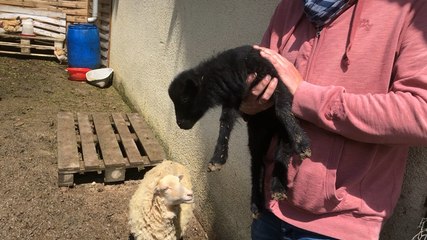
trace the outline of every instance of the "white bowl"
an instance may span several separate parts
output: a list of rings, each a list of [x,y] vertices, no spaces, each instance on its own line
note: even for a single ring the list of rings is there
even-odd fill
[[[99,69],[91,70],[86,73],[86,79],[89,84],[102,88],[106,88],[111,86],[112,85],[113,75],[113,69],[111,68],[101,68]]]

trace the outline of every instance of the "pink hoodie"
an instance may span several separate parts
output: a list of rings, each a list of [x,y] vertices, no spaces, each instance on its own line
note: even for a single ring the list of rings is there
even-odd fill
[[[283,0],[276,10],[261,45],[276,50],[296,65],[305,80],[294,95],[293,110],[312,141],[312,158],[303,160],[293,159],[288,174],[290,192],[288,201],[272,201],[268,192],[272,166],[273,143],[266,158],[266,191],[267,207],[281,219],[298,227],[339,239],[363,240],[378,239],[382,224],[392,213],[400,194],[409,145],[427,145],[427,0],[360,0],[318,33],[304,15],[302,0]]]

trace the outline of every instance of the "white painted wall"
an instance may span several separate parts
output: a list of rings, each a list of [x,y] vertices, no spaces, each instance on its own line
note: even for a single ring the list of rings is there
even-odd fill
[[[209,1],[203,0],[113,0],[110,62],[115,71],[115,84],[146,119],[162,141],[171,159],[186,164],[192,172],[195,190],[198,216],[210,236],[223,240],[250,239],[250,228],[251,218],[249,208],[250,185],[249,166],[249,156],[247,148],[247,138],[245,124],[238,124],[231,139],[229,162],[220,172],[206,174],[206,166],[213,151],[218,129],[219,109],[210,112],[190,131],[181,130],[176,126],[173,106],[167,94],[168,85],[177,73],[196,64],[216,52],[240,45],[258,43],[279,0],[240,0],[236,1],[224,0]],[[422,205],[427,192],[427,149],[414,149],[411,153],[403,194],[395,215],[385,227],[382,239],[391,239],[395,240],[410,239],[417,231],[416,226],[425,209]]]

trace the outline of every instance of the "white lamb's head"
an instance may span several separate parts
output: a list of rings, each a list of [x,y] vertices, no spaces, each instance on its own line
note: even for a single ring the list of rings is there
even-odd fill
[[[160,179],[155,189],[155,195],[162,197],[164,200],[165,205],[171,206],[174,205],[178,205],[182,203],[193,203],[193,191],[186,188],[181,182],[183,175],[177,176],[171,175],[167,175],[161,179]]]

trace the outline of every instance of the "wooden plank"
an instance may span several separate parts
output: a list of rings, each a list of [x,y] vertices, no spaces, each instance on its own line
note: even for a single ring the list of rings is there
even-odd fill
[[[105,165],[104,180],[106,182],[112,182],[123,181],[125,177],[125,173],[126,165],[119,146],[117,141],[108,115],[104,113],[98,113],[92,115],[101,151],[102,157],[104,161]]]
[[[68,15],[87,16],[88,14],[88,13],[87,9],[64,9],[61,11]]]
[[[110,17],[102,16],[98,16],[98,18],[100,21],[107,22],[109,23],[110,21]]]
[[[100,43],[100,47],[104,49],[107,49],[107,51],[109,47],[109,43],[107,42],[101,41]]]
[[[97,113],[92,115],[95,128],[101,150],[102,156],[104,160],[106,167],[113,166],[124,166],[125,164],[123,156],[122,156],[120,148],[116,139],[116,136],[113,130],[108,114],[104,113]]]
[[[101,33],[99,33],[99,36],[101,40],[109,41],[109,34]]]
[[[8,5],[13,6],[31,8],[36,8],[40,10],[47,10],[51,11],[60,12],[60,9],[50,9],[48,8],[52,8],[51,4],[44,2],[23,1],[5,0],[0,0],[0,4]]]
[[[29,8],[16,7],[14,6],[0,5],[0,11],[4,12],[15,13],[20,13],[37,16],[42,16],[56,18],[65,18],[67,14],[58,12],[46,11]]]
[[[38,28],[34,27],[34,33],[40,35],[56,38],[61,39],[65,39],[65,34],[60,33],[56,33],[48,31]]]
[[[101,58],[101,63],[102,65],[108,67],[106,66],[110,66],[108,64],[108,60],[102,59]]]
[[[58,140],[58,168],[60,172],[64,171],[68,172],[73,171],[77,172],[80,168],[79,158],[78,151],[73,114],[68,112],[59,112],[58,115],[57,142]]]
[[[0,4],[12,5],[12,6],[33,7],[40,7],[51,6],[55,7],[74,8],[87,8],[87,1],[62,1],[64,0],[58,1],[42,1],[38,0],[36,1],[32,1],[24,0],[26,1],[6,0],[0,0]]]
[[[67,15],[66,21],[69,22],[80,23],[87,22],[87,16],[75,16]]]
[[[53,41],[57,41],[62,42],[65,40],[61,38],[55,38],[39,36],[25,36],[14,34],[6,34],[0,33],[0,38],[7,38],[24,39],[33,39],[38,40]]]
[[[112,116],[118,132],[120,137],[120,139],[124,147],[128,160],[131,165],[134,165],[149,164],[149,163],[148,159],[143,159],[139,150],[127,125],[125,120],[122,115],[117,113],[113,113]]]
[[[58,186],[63,187],[70,187],[74,185],[74,174],[70,173],[69,174],[65,173],[58,172]]]
[[[20,45],[21,47],[20,46],[21,50],[21,53],[28,54],[30,53],[30,40],[28,39],[21,39]]]
[[[21,43],[17,43],[7,42],[0,41],[0,46],[6,46],[20,48],[32,48],[42,50],[54,50],[54,46],[39,45],[31,44],[30,45],[29,39],[21,39]]]
[[[59,26],[55,26],[50,24],[42,23],[44,22],[33,21],[33,25],[34,27],[38,27],[46,30],[50,30],[56,32],[62,33],[65,34],[66,32],[66,28],[64,27]]]
[[[98,26],[100,31],[102,31],[109,32],[110,30],[109,26],[104,24],[103,24],[99,26]]]
[[[77,113],[78,124],[80,135],[81,140],[82,152],[84,166],[86,170],[97,170],[102,169],[105,167],[103,163],[99,158],[97,153],[94,139],[94,135],[92,131],[92,126],[90,122],[88,114],[81,113]]]
[[[158,142],[153,133],[148,127],[144,120],[135,113],[128,113],[127,116],[132,126],[142,145],[150,161],[153,162],[163,161],[167,157],[163,149]]]
[[[7,13],[0,13],[0,19],[15,19],[19,16],[21,19],[25,19],[29,18],[43,22],[49,23],[65,27],[67,23],[65,20],[61,19],[57,19],[41,16],[37,16],[25,14]]]
[[[100,54],[102,57],[107,58],[108,58],[108,52],[104,51],[101,51]]]

